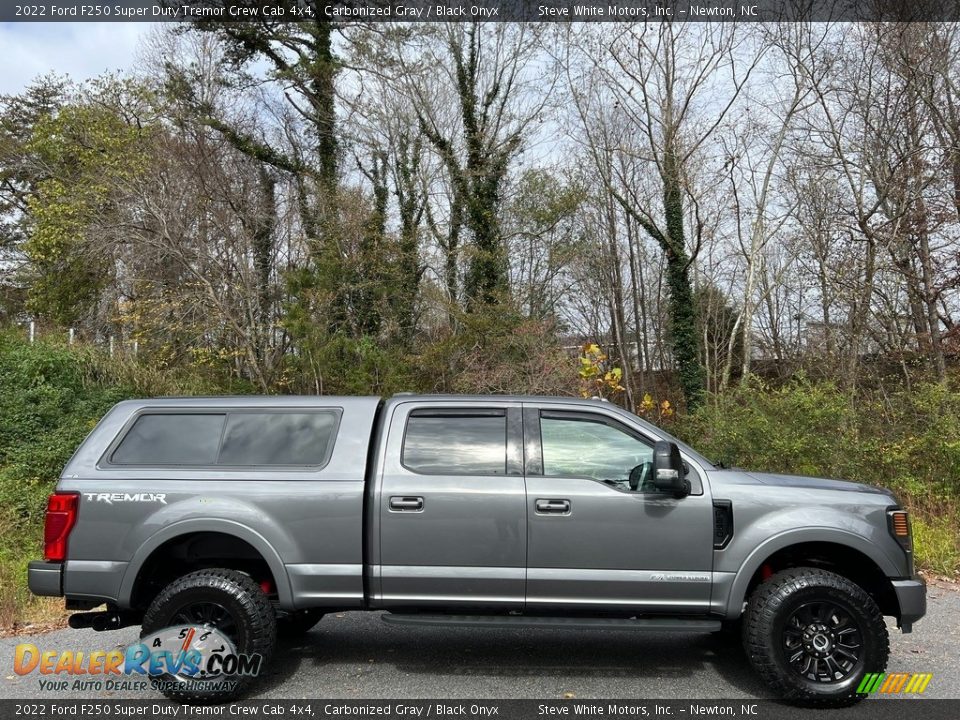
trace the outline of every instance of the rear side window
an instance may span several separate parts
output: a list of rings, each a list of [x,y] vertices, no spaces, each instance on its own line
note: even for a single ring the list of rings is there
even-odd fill
[[[239,413],[229,415],[219,457],[219,464],[228,465],[319,465],[326,462],[337,425],[337,416],[333,413]]]
[[[136,420],[110,456],[110,463],[124,465],[165,466],[175,465],[200,466],[315,466],[326,465],[332,452],[340,415],[337,410],[312,412],[287,412],[173,413],[143,414]]]
[[[481,476],[488,475],[506,475],[506,414],[501,411],[459,411],[454,413],[412,412],[407,422],[402,454],[402,464],[410,470],[422,474],[467,475]]]
[[[225,414],[146,414],[139,417],[127,433],[112,455],[111,462],[118,464],[154,465],[212,465],[216,463],[225,418]]]

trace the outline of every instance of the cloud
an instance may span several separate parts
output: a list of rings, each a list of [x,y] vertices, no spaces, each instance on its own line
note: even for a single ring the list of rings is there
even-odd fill
[[[125,71],[133,65],[139,40],[153,28],[151,23],[0,23],[0,55],[3,59],[3,71],[0,75],[0,94],[17,94],[36,77],[50,73],[68,75],[75,80],[84,80],[111,71]]]

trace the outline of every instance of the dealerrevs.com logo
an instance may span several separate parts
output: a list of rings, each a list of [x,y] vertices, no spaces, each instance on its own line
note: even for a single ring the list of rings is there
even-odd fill
[[[255,676],[261,671],[262,655],[237,653],[231,640],[214,628],[196,625],[180,625],[167,628],[143,637],[140,642],[121,649],[105,651],[40,650],[35,644],[25,643],[16,646],[14,658],[14,673],[23,676],[37,673],[41,691],[110,690],[137,690],[146,688],[146,678],[156,687],[158,683],[178,689],[230,690],[236,685],[238,676]]]
[[[925,691],[933,676],[931,673],[866,673],[857,689],[857,694],[921,694]]]

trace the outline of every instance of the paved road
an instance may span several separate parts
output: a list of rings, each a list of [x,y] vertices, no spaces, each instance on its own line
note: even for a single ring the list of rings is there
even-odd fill
[[[258,698],[436,698],[559,699],[572,692],[576,698],[729,698],[764,697],[765,689],[753,675],[738,644],[705,635],[671,635],[626,631],[509,630],[397,627],[382,622],[378,613],[347,613],[326,618],[300,642],[281,644],[267,678],[256,688]],[[892,657],[887,671],[931,672],[935,674],[925,694],[929,697],[960,698],[960,586],[943,585],[929,589],[929,613],[910,636],[892,630]],[[41,692],[36,676],[17,677],[12,672],[14,647],[20,642],[32,642],[42,650],[104,650],[127,645],[137,638],[137,627],[108,633],[66,630],[36,636],[0,639],[0,698],[64,697]],[[150,692],[76,693],[79,698],[159,697]]]

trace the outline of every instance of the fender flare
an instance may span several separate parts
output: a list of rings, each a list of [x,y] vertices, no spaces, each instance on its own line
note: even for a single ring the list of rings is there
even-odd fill
[[[223,519],[196,518],[178,521],[162,528],[142,543],[127,566],[119,590],[118,603],[121,607],[130,608],[133,589],[138,576],[145,563],[155,550],[165,543],[187,534],[202,532],[213,532],[235,537],[248,543],[261,555],[267,564],[275,581],[280,606],[285,609],[293,609],[293,598],[289,578],[279,554],[264,537],[247,526],[234,521]]]
[[[896,577],[898,573],[897,566],[884,551],[856,533],[829,527],[807,527],[797,529],[787,530],[771,537],[755,548],[745,560],[736,574],[725,604],[725,613],[728,618],[740,617],[748,586],[751,579],[767,558],[779,551],[791,546],[806,543],[830,543],[843,546],[859,552],[870,559],[888,577]]]

